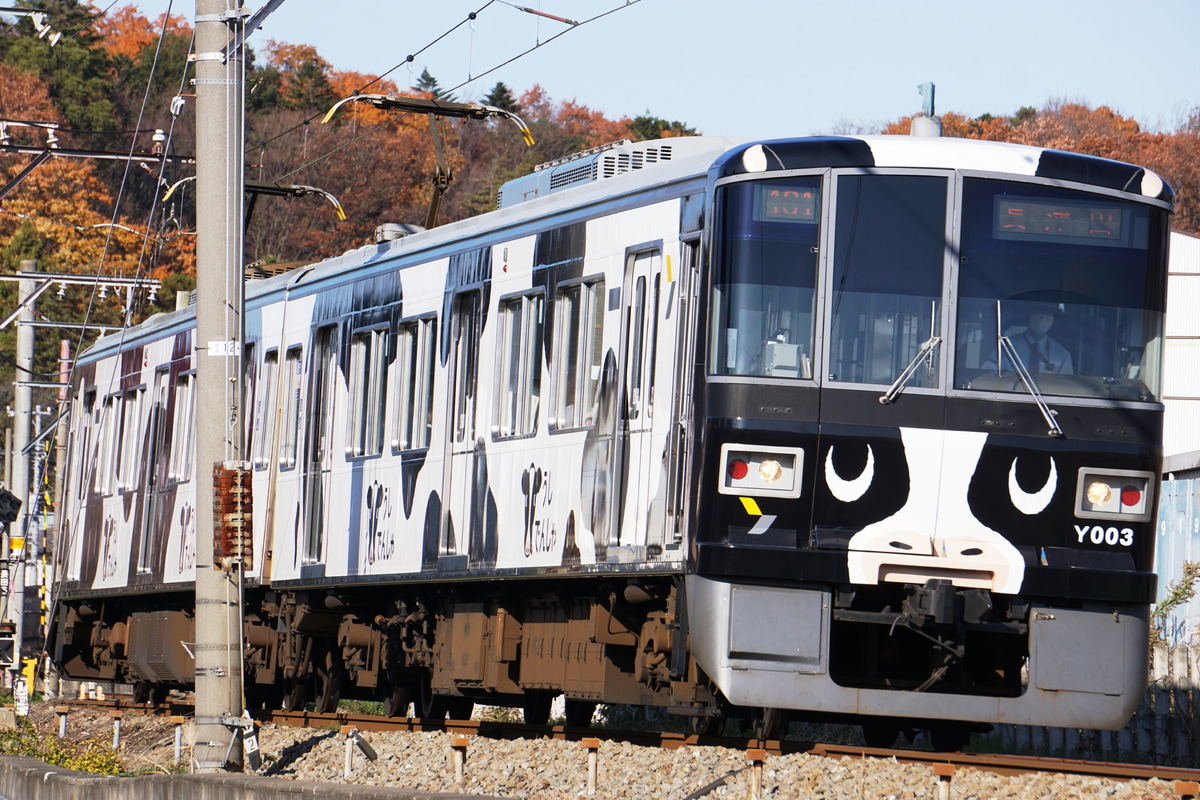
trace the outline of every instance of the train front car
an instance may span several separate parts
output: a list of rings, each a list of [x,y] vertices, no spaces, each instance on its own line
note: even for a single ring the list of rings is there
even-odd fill
[[[1154,173],[1126,164],[1041,149],[961,140],[867,137],[776,141],[732,149],[711,170],[706,363],[696,368],[698,521],[687,585],[692,650],[697,663],[731,704],[761,709],[768,732],[783,709],[862,717],[877,741],[907,726],[929,728],[938,744],[959,745],[974,721],[1117,729],[1128,720],[1146,689],[1148,612],[1155,595],[1153,536],[1161,460],[1161,356],[1171,190]]]

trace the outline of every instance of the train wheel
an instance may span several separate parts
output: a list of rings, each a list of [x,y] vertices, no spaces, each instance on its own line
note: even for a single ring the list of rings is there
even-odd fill
[[[317,713],[331,713],[336,711],[343,685],[344,677],[344,667],[339,654],[335,651],[327,651],[323,659],[322,668],[318,670],[317,681],[317,693],[315,697],[315,709]]]
[[[755,710],[752,716],[752,727],[755,738],[761,740],[778,739],[783,731],[785,722],[785,714],[782,709],[774,708],[761,708]]]
[[[412,693],[410,687],[402,681],[398,681],[391,686],[383,701],[385,717],[401,717],[407,714],[412,698]]]
[[[554,694],[546,691],[527,691],[524,696],[522,704],[524,723],[534,725],[545,725],[549,720]]]
[[[155,685],[148,681],[138,681],[133,685],[132,698],[132,702],[137,705],[150,703],[152,691]]]
[[[692,716],[690,722],[691,729],[693,734],[699,736],[703,736],[718,735],[723,728],[725,721],[725,715],[719,714],[702,716],[700,715]]]
[[[292,678],[285,682],[283,701],[283,709],[290,711],[303,711],[307,703],[310,688],[308,679]]]
[[[431,682],[431,675],[427,672],[423,672],[419,682],[419,692],[416,701],[416,709],[421,719],[428,720],[445,720],[447,712],[447,700],[445,696],[435,694],[432,689]]]
[[[565,702],[565,722],[568,727],[586,728],[591,725],[592,718],[597,707],[596,702],[567,698]]]

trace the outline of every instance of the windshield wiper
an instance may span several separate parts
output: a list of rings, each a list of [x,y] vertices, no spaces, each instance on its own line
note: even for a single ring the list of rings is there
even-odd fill
[[[932,376],[933,368],[933,358],[936,348],[942,341],[942,337],[933,336],[922,344],[913,359],[897,378],[888,390],[877,399],[883,404],[888,404],[892,403],[924,360],[929,359],[929,372]]]
[[[929,360],[928,376],[932,377],[934,373],[934,367],[933,360],[936,349],[943,340],[940,336],[932,335],[932,331],[937,330],[936,319],[936,302],[931,305],[931,337],[922,344],[914,357],[885,393],[878,398],[881,404],[891,404],[902,390],[923,361]]]
[[[1032,376],[1016,352],[1008,336],[1004,335],[1001,317],[1000,304],[997,300],[997,377],[1001,376],[1003,371],[1003,355],[1007,355],[1011,360],[1017,374],[1035,401],[1049,428],[1048,435],[1061,439],[1065,434],[1056,419],[1057,411],[1051,409],[1038,388]]]

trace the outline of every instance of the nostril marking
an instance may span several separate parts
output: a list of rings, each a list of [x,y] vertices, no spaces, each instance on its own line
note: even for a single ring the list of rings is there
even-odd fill
[[[902,542],[898,541],[889,542],[889,546],[897,549],[908,550],[912,550],[912,546]]]
[[[973,556],[980,555],[984,552],[979,548],[971,548],[964,550],[960,553],[965,556]]]

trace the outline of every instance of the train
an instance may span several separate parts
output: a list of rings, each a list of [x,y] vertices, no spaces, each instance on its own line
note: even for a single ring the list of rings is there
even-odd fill
[[[568,725],[587,725],[598,702],[659,707],[688,718],[698,734],[739,716],[763,739],[780,735],[791,718],[859,723],[870,742],[885,743],[907,728],[927,730],[937,746],[960,747],[974,731],[999,723],[1115,729],[1125,724],[1145,692],[1162,449],[1162,350],[1172,189],[1155,172],[1118,161],[1014,144],[923,136],[833,136],[754,141],[697,136],[612,144],[551,162],[500,187],[496,210],[427,230],[382,225],[375,243],[246,285],[242,464],[252,491],[252,553],[244,575],[242,667],[248,708],[335,709],[340,699],[380,700],[385,714],[444,718],[482,704],[520,708],[529,722],[545,722],[561,695]],[[69,430],[48,651],[62,677],[130,683],[139,698],[193,686],[195,570],[212,567],[212,543],[197,541],[196,483],[210,473],[195,461],[195,313],[192,305],[105,337],[77,357],[70,383]]]

